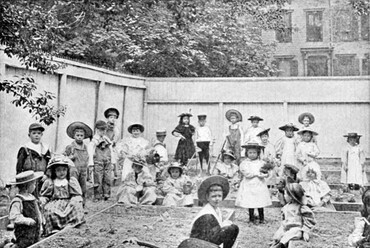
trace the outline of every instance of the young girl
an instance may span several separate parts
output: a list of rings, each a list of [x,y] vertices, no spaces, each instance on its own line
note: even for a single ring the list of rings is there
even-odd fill
[[[300,169],[300,171],[299,176],[298,174],[299,179],[306,180],[307,178],[307,165],[311,165],[318,168],[319,172],[317,174],[317,179],[321,179],[321,176],[320,167],[315,160],[317,156],[318,156],[320,152],[316,144],[317,143],[312,142],[313,137],[318,135],[318,133],[314,131],[310,128],[305,128],[301,130],[297,133],[302,136],[302,142],[299,143],[297,147],[296,152],[297,164]]]
[[[251,117],[247,119],[250,120],[252,125],[247,130],[245,134],[244,142],[246,143],[255,142],[257,141],[260,142],[260,136],[257,135],[264,130],[262,128],[258,126],[260,121],[263,121],[263,119],[258,116],[249,116]]]
[[[192,194],[193,183],[191,181],[186,175],[183,175],[183,169],[178,162],[173,162],[168,168],[169,178],[166,179],[163,186],[163,191],[166,195],[163,201],[163,206],[186,206],[190,207],[194,204],[194,200]]]
[[[303,124],[302,129],[309,128],[309,126],[313,124],[315,122],[315,118],[314,117],[311,113],[307,112],[300,114],[298,118],[299,123]],[[317,143],[317,140],[315,136],[312,138],[312,142]],[[299,139],[300,141],[302,140],[302,136],[301,135]]]
[[[282,209],[282,215],[283,219],[279,229],[276,232],[273,237],[273,242],[270,248],[282,248],[287,247],[290,240],[304,239],[305,241],[309,241],[309,233],[310,231],[316,223],[313,212],[310,208],[305,205],[304,191],[302,187],[297,183],[287,184],[285,191],[285,196],[287,203]]]
[[[12,201],[10,205],[9,212],[9,220],[14,222],[14,232],[15,240],[11,240],[14,245],[7,245],[7,247],[16,247],[23,248],[28,247],[37,242],[38,242],[42,233],[42,224],[43,219],[39,208],[38,201],[32,193],[33,193],[36,188],[36,181],[43,176],[42,172],[25,171],[20,173],[16,176],[15,181],[11,182],[10,184],[18,186],[19,192]]]
[[[172,135],[176,137],[180,138],[176,151],[174,159],[184,165],[187,165],[189,159],[193,157],[195,154],[195,146],[192,138],[195,132],[195,127],[190,124],[190,117],[193,116],[189,113],[182,113],[182,114],[178,116],[180,117],[179,124],[172,132]]]
[[[349,133],[343,137],[347,137],[347,141],[348,145],[345,148],[342,153],[342,165],[341,178],[341,182],[348,185],[351,190],[355,187],[355,189],[359,189],[359,185],[362,186],[368,182],[366,174],[365,161],[365,154],[363,150],[359,144],[359,140],[361,136],[356,133]]]
[[[365,191],[364,192],[362,196],[363,206],[361,213],[362,217],[356,217],[355,220],[355,228],[351,235],[348,238],[348,243],[351,247],[364,248],[369,247],[370,245],[370,215],[369,217],[370,211],[370,191],[369,189]]]
[[[235,205],[240,207],[249,209],[249,214],[250,222],[255,222],[254,211],[255,208],[258,208],[259,218],[259,223],[264,223],[264,210],[263,208],[272,204],[269,191],[267,187],[265,179],[270,175],[267,173],[262,173],[260,170],[264,163],[260,158],[260,154],[263,147],[256,143],[249,143],[243,146],[246,151],[246,155],[247,159],[242,162],[240,166],[240,171],[242,176],[242,180],[237,195]]]
[[[269,141],[269,134],[270,128],[264,130],[257,134],[258,137],[260,137],[261,143],[261,145],[265,147],[261,153],[261,159],[267,163],[271,163],[274,168],[275,169],[272,169],[270,174],[266,181],[268,188],[273,188],[276,184],[278,172],[276,165],[276,153],[275,148]]]
[[[226,137],[226,149],[224,150],[231,150],[233,153],[236,159],[236,164],[238,165],[240,164],[241,152],[241,144],[244,144],[244,132],[242,126],[240,122],[242,121],[242,116],[240,112],[236,110],[232,109],[231,109],[227,111],[225,115],[227,120],[231,122],[231,124],[229,125]]]
[[[217,164],[215,168],[214,174],[222,176],[228,179],[230,185],[235,189],[236,189],[238,184],[240,180],[239,175],[239,167],[235,164],[232,162],[235,161],[235,157],[232,152],[233,151],[227,151],[222,154],[222,162]]]
[[[40,200],[44,208],[44,215],[46,220],[45,227],[45,235],[49,235],[62,229],[68,225],[72,225],[84,222],[84,215],[82,193],[80,186],[76,178],[70,176],[70,165],[73,162],[63,155],[58,155],[52,158],[48,166],[52,175],[44,182],[42,187]]]

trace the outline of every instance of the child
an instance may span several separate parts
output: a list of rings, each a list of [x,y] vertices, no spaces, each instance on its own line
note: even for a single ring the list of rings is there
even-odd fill
[[[303,124],[302,129],[306,128],[310,128],[308,127],[315,122],[315,118],[311,113],[307,112],[300,114],[298,118],[299,123]],[[317,144],[317,138],[318,137],[314,136],[311,141]],[[302,141],[302,136],[299,137],[299,141]]]
[[[46,222],[45,225],[45,235],[47,236],[62,229],[68,225],[78,224],[84,222],[84,215],[82,193],[81,188],[76,178],[70,176],[70,166],[73,162],[63,155],[56,155],[50,162],[48,166],[52,175],[44,182],[42,187],[40,200],[44,208],[44,214]]]
[[[347,141],[348,145],[345,148],[342,153],[342,165],[341,178],[341,182],[348,185],[349,189],[359,189],[359,186],[363,186],[368,182],[366,174],[365,161],[365,154],[362,148],[359,144],[359,140],[361,136],[356,133],[349,133],[343,137],[347,137]]]
[[[232,153],[231,151],[227,151],[222,154],[222,161],[221,163],[217,163],[214,174],[222,176],[228,179],[229,183],[233,188],[237,188],[238,185],[240,180],[239,179],[239,167],[235,164],[232,162],[235,161],[235,157]]]
[[[189,244],[192,242],[195,244],[209,243],[219,245],[223,244],[223,248],[231,248],[235,242],[239,232],[238,226],[232,223],[231,220],[223,219],[222,213],[219,204],[225,199],[229,192],[229,186],[228,181],[226,178],[219,176],[211,176],[204,180],[201,184],[198,190],[198,200],[206,204],[194,219],[192,226],[190,238],[182,243],[187,242],[189,246],[181,246],[184,247],[214,247],[212,246],[197,246]],[[202,240],[199,242],[195,241],[197,240]]]
[[[226,149],[224,150],[231,150],[235,156],[237,165],[241,164],[240,163],[241,153],[241,144],[244,144],[244,132],[242,127],[240,123],[238,123],[242,121],[242,116],[240,112],[236,110],[232,109],[231,109],[227,111],[225,115],[227,120],[231,122],[231,124],[229,125],[226,137]]]
[[[89,155],[87,150],[87,146],[84,144],[83,140],[86,138],[92,138],[92,129],[83,122],[72,122],[67,128],[67,135],[74,140],[71,144],[66,147],[64,154],[66,156],[73,161],[75,166],[75,170],[71,170],[71,176],[75,177],[78,181],[81,187],[83,200],[85,198],[86,190],[87,190],[86,186],[87,174],[87,169],[89,161]]]
[[[198,115],[198,119],[199,127],[196,128],[195,139],[198,152],[201,169],[203,168],[203,160],[204,158],[208,166],[207,167],[207,172],[209,175],[210,171],[210,166],[209,162],[210,156],[210,152],[212,149],[212,133],[209,127],[205,125],[207,116],[204,114],[200,114],[202,115]]]
[[[370,243],[370,222],[369,224],[370,218],[369,219],[370,209],[370,191],[369,189],[363,192],[362,196],[363,206],[361,212],[362,217],[356,217],[355,220],[355,228],[351,235],[348,238],[348,243],[351,247],[364,248],[369,247]]]
[[[313,212],[310,208],[306,206],[305,202],[304,191],[302,187],[297,183],[292,183],[286,185],[285,192],[285,196],[287,203],[282,209],[282,215],[283,219],[279,229],[276,232],[273,237],[273,243],[270,248],[277,248],[288,247],[289,240],[297,240],[302,239],[308,242],[309,238],[309,233],[310,231],[316,223]]]
[[[165,164],[168,162],[168,154],[165,142],[164,143],[167,134],[166,131],[167,130],[157,130],[156,133],[156,139],[154,143],[153,142],[153,146],[156,152],[159,154],[160,158],[160,163]]]
[[[272,204],[269,191],[265,179],[270,175],[267,173],[262,173],[260,170],[264,163],[260,158],[261,150],[264,148],[257,143],[249,143],[244,146],[246,159],[241,163],[240,167],[240,171],[242,176],[242,180],[236,198],[235,205],[240,207],[249,209],[249,214],[250,222],[255,223],[254,210],[256,208],[258,208],[259,218],[259,223],[265,223],[264,214],[264,210],[263,208]]]
[[[278,172],[276,166],[275,168],[276,162],[276,153],[275,148],[269,141],[269,134],[270,128],[266,129],[265,129],[256,135],[260,137],[261,143],[261,145],[265,147],[264,148],[261,152],[261,159],[267,163],[271,163],[274,167],[274,169],[272,169],[270,174],[266,181],[268,188],[273,188],[276,184],[276,177]]]
[[[263,121],[263,119],[257,116],[249,116],[251,117],[247,119],[251,121],[252,126],[248,128],[245,134],[244,142],[247,143],[256,142],[260,142],[260,136],[257,135],[264,130],[260,127],[258,125],[260,121]]]
[[[192,137],[194,135],[195,131],[195,127],[190,124],[190,117],[193,116],[189,113],[182,113],[182,114],[178,116],[180,117],[179,124],[172,132],[172,135],[176,137],[180,138],[176,151],[174,159],[183,164],[183,165],[187,165],[189,159],[193,157],[195,154],[195,146]]]
[[[147,166],[145,160],[139,157],[132,157],[132,170],[123,181],[122,185],[120,187],[117,192],[117,199],[118,203],[122,203],[128,205],[138,204],[139,203],[143,205],[153,205],[157,197],[155,191],[155,184],[151,174],[142,169]]]
[[[117,160],[118,158],[117,153],[115,148],[117,143],[120,138],[120,133],[118,128],[116,124],[116,120],[118,119],[119,115],[119,111],[115,108],[109,108],[104,111],[104,115],[107,121],[107,126],[106,135],[110,140],[112,144],[112,164],[114,176],[115,179],[119,178],[118,177],[118,171]]]
[[[286,205],[287,203],[284,196],[285,190],[286,185],[290,183],[298,183],[297,175],[299,171],[299,168],[294,165],[286,164],[284,166],[282,178],[281,176],[280,180],[277,185],[278,193],[278,197],[279,201],[282,206]]]
[[[173,162],[168,168],[169,178],[167,178],[162,189],[166,195],[163,201],[163,206],[186,206],[190,207],[194,204],[194,200],[192,194],[193,183],[191,181],[186,175],[183,175],[183,169],[178,162]]]
[[[285,132],[285,136],[279,139],[276,144],[275,146],[276,154],[277,158],[280,159],[280,165],[289,164],[296,164],[296,160],[295,156],[296,148],[298,144],[298,140],[294,137],[294,132],[300,130],[296,127],[291,123],[290,123],[283,126],[279,127],[279,129]],[[281,177],[283,168],[280,166],[279,170],[278,168],[278,173],[279,177]]]
[[[88,148],[89,158],[89,167],[93,168],[94,174],[94,200],[98,201],[104,198],[104,200],[108,200],[110,196],[111,186],[111,170],[112,156],[111,143],[110,139],[106,137],[107,123],[101,120],[98,120],[95,125],[95,134],[89,144]]]
[[[37,242],[38,242],[42,233],[42,222],[43,220],[38,203],[38,201],[32,193],[33,193],[36,188],[36,181],[43,176],[43,172],[36,172],[29,170],[17,174],[14,181],[9,184],[18,186],[19,192],[15,197],[10,204],[9,213],[9,220],[14,222],[14,232],[15,240],[12,240],[13,245],[8,244],[7,247],[16,247],[23,248],[28,247]]]
[[[298,167],[300,168],[299,179],[306,180],[307,170],[307,165],[313,164],[312,165],[312,166],[317,167],[319,172],[317,175],[318,179],[321,179],[321,176],[320,167],[315,160],[317,156],[318,156],[320,152],[316,144],[317,143],[312,142],[313,137],[318,135],[319,134],[310,128],[305,128],[301,130],[297,133],[302,137],[302,142],[299,143],[296,150],[297,164]]]

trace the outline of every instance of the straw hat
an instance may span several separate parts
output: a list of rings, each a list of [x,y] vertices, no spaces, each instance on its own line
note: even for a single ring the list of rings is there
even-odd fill
[[[314,135],[318,135],[318,133],[311,128],[310,127],[306,127],[297,132],[300,136],[301,134],[302,136],[303,132],[311,132],[313,136]]]
[[[198,120],[204,120],[208,117],[207,116],[206,114],[200,114],[196,117],[198,117]]]
[[[106,122],[102,120],[98,120],[97,122],[96,120],[95,127],[97,129],[102,130],[106,130],[107,128],[107,124]]]
[[[268,129],[265,129],[259,133],[258,132],[257,136],[261,136],[265,134],[269,134],[268,133],[270,130],[270,128],[266,128]]]
[[[192,117],[192,114],[188,112],[183,112],[185,113],[181,113],[178,117],[182,118],[183,117],[185,116]]]
[[[224,156],[228,156],[234,160],[236,159],[232,151],[228,150],[230,151],[225,151],[222,156],[223,156],[223,158],[224,160]]]
[[[112,107],[107,109],[104,111],[104,115],[106,119],[107,118],[112,115],[115,115],[117,119],[119,116],[119,111],[115,108]]]
[[[162,129],[164,130],[157,130],[156,132],[156,136],[166,136],[167,134],[166,130]]]
[[[203,181],[199,187],[198,192],[198,197],[199,201],[204,202],[204,203],[207,202],[206,196],[207,194],[207,192],[211,186],[216,185],[220,185],[222,189],[223,193],[223,199],[225,199],[229,192],[230,187],[229,184],[228,180],[224,177],[220,176],[210,176]]]
[[[73,139],[74,139],[75,130],[77,129],[81,129],[84,130],[85,134],[85,138],[91,138],[93,134],[93,132],[91,128],[89,126],[82,122],[77,121],[72,123],[68,126],[66,131],[68,136]]]
[[[289,124],[285,124],[284,126],[279,127],[279,129],[284,131],[288,128],[292,128],[294,132],[295,131],[298,131],[299,129],[291,123],[287,123]]]
[[[264,149],[264,146],[260,145],[257,143],[248,143],[244,145],[242,145],[242,148],[245,148],[246,150],[250,149],[254,149],[252,148],[259,150]]]
[[[129,159],[132,161],[132,165],[138,165],[143,167],[147,167],[147,165],[146,161],[141,158],[137,156],[135,156]]]
[[[298,120],[302,125],[303,123],[303,119],[306,117],[310,118],[309,119],[309,123],[312,124],[314,123],[315,119],[315,118],[311,113],[307,112],[300,114],[298,118]]]
[[[45,128],[39,123],[32,123],[29,127],[29,132],[33,130],[40,130],[42,132],[46,131],[45,130]]]
[[[144,126],[140,123],[135,123],[131,124],[128,128],[128,132],[131,133],[132,133],[132,129],[134,128],[138,128],[141,132],[141,133],[144,132]]]
[[[181,173],[180,171],[181,175],[183,172],[183,168],[179,162],[172,162],[167,169],[167,172],[170,173],[170,169],[175,168],[176,168],[180,169]]]
[[[253,121],[254,120],[263,121],[263,119],[261,117],[257,116],[250,116],[248,119],[248,120]]]
[[[307,201],[305,197],[305,192],[301,185],[298,183],[289,183],[286,185],[286,189],[291,197],[296,201],[303,205],[306,205]]]
[[[345,137],[349,137],[347,138],[351,137],[356,138],[363,136],[361,135],[360,135],[354,132],[355,133],[347,133],[349,134],[342,136]]]
[[[242,121],[242,115],[239,111],[234,109],[229,109],[231,110],[228,110],[225,114],[226,119],[230,121],[231,121],[230,118],[232,115],[236,115],[238,119],[238,121]]]
[[[297,166],[290,164],[284,164],[284,166],[287,170],[288,169],[292,171],[292,173],[297,174],[299,172],[299,168]]]
[[[33,170],[30,170],[22,172],[15,176],[15,180],[11,181],[9,184],[13,185],[17,185],[27,183],[36,180],[40,178],[44,175],[44,173],[39,171],[37,172],[31,171]]]
[[[74,163],[67,157],[61,154],[58,154],[51,158],[48,165],[47,164],[47,169],[49,169],[55,166],[60,165],[64,165],[70,167],[74,167]]]

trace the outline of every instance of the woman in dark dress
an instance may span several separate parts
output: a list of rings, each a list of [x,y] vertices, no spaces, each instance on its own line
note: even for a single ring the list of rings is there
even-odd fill
[[[189,162],[188,161],[194,154],[196,152],[194,143],[193,138],[192,138],[195,132],[195,127],[191,125],[190,124],[190,117],[193,116],[189,113],[181,113],[183,114],[179,115],[180,119],[179,124],[172,132],[172,134],[176,137],[180,138],[176,151],[175,155],[175,159],[184,165],[185,165]]]

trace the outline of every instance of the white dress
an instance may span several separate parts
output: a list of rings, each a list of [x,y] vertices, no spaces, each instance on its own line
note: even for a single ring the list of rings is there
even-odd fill
[[[279,177],[281,177],[283,172],[284,165],[287,164],[295,165],[296,163],[295,153],[297,145],[297,141],[295,137],[289,138],[285,136],[278,140],[275,146],[276,150],[276,154],[281,156],[281,165],[279,169]]]
[[[240,171],[242,175],[242,180],[237,195],[235,205],[240,207],[247,208],[262,208],[268,206],[272,204],[270,197],[270,194],[265,181],[265,178],[260,178],[256,175],[260,175],[260,169],[264,164],[264,162],[258,159],[254,160],[248,158],[240,164]]]
[[[252,125],[251,127],[249,127],[245,133],[244,140],[245,143],[254,142],[260,143],[261,141],[260,137],[256,135],[258,134],[264,130],[263,128],[259,127],[254,128]]]
[[[317,179],[321,179],[321,172],[319,164],[315,161],[315,159],[319,154],[320,152],[316,144],[312,142],[302,142],[298,144],[296,151],[297,165],[300,170],[298,176],[299,179],[305,180],[308,178],[306,177],[308,165],[312,166],[316,168],[317,168]]]
[[[365,155],[363,150],[359,145],[353,146],[352,146],[348,144],[342,155],[342,165],[341,182],[347,184],[356,184],[363,185],[368,183],[366,172],[362,172],[362,165],[365,161]],[[343,164],[348,164],[348,169],[347,174],[344,170]]]

